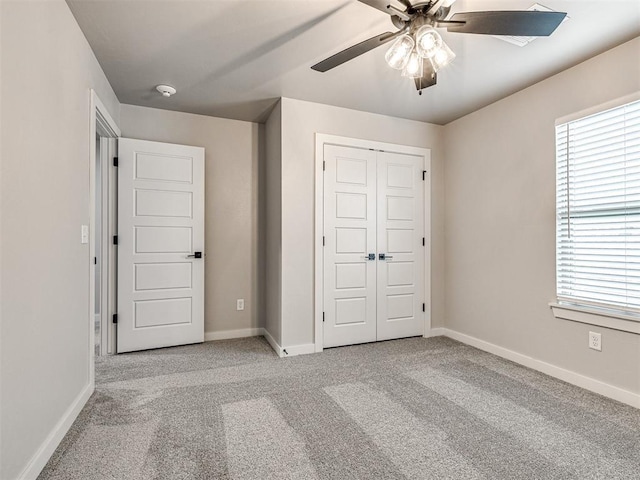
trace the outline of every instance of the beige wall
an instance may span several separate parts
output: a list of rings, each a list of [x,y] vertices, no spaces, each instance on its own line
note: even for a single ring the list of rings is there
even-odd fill
[[[283,98],[281,102],[282,108],[282,173],[281,177],[282,201],[282,347],[289,347],[314,343],[314,241],[315,219],[315,133],[322,133],[432,149],[432,236],[431,241],[432,263],[432,326],[441,326],[444,318],[443,261],[443,216],[444,202],[442,152],[440,138],[442,127],[424,123],[291,99]]]
[[[445,239],[446,243],[446,327],[534,358],[640,394],[640,336],[554,318],[548,306],[555,296],[555,119],[640,90],[640,38],[623,45],[450,124],[445,127],[446,177]],[[602,332],[602,353],[587,349],[588,330]]]
[[[89,195],[90,87],[95,90],[117,122],[119,114],[119,103],[64,0],[34,1],[3,0],[0,4],[1,92],[1,138],[2,174],[0,190],[2,246],[0,361],[1,406],[0,419],[1,454],[0,479],[14,479],[21,473],[59,421],[89,384],[89,331],[91,319],[89,311],[89,245],[80,244],[81,224],[89,224]]]
[[[1,190],[3,184],[2,165],[3,150],[2,145],[3,107],[2,96],[3,92],[2,87],[2,73],[3,69],[2,54],[2,43],[0,44],[0,479],[2,476],[3,452],[4,454],[3,444],[2,421],[3,386],[2,363],[3,359],[2,350],[2,318],[3,316],[2,287],[3,255],[3,249],[2,245],[3,231],[2,197]],[[3,13],[4,9],[0,3],[0,42],[2,42],[3,37],[2,35]]]
[[[124,137],[205,147],[205,153],[205,329],[207,333],[260,327],[258,303],[258,184],[259,126],[254,123],[127,105],[121,105],[121,130]],[[236,311],[236,301],[239,297],[245,299],[245,311]]]
[[[265,132],[266,149],[264,182],[265,190],[266,209],[265,238],[266,242],[265,277],[266,282],[263,286],[266,302],[265,328],[275,341],[281,345],[281,323],[282,289],[281,279],[282,267],[281,261],[282,257],[281,245],[282,239],[282,218],[281,213],[282,205],[281,158],[282,150],[282,119],[281,102],[277,102],[266,123]]]

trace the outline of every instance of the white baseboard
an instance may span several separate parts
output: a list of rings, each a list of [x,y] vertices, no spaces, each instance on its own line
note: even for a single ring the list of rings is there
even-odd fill
[[[286,357],[315,353],[315,344],[311,343],[312,344],[306,344],[286,347],[282,347],[283,353],[281,356]]]
[[[262,334],[273,349],[277,353],[279,357],[288,357],[306,354],[315,353],[315,344],[307,344],[294,346],[284,347],[280,346],[267,330],[263,328],[263,332]]]
[[[479,349],[541,372],[571,384],[640,409],[640,395],[605,383],[600,381],[554,365],[533,358],[459,332],[444,328],[443,335]]]
[[[437,328],[433,328],[431,329],[423,335],[424,338],[428,338],[440,336],[444,336],[445,334],[445,328],[439,327]]]
[[[87,385],[77,397],[58,422],[18,477],[19,480],[35,480],[41,472],[66,434],[94,391],[94,384],[92,383]]]
[[[283,356],[282,348],[276,341],[269,332],[265,329],[263,329],[263,333],[262,333],[264,337],[279,357]]]
[[[300,345],[289,347],[284,347],[280,346],[266,329],[257,327],[259,328],[251,328],[211,332],[205,332],[205,341],[210,341],[257,336],[264,336],[267,341],[279,357],[284,357],[295,356],[304,354],[315,353],[315,345],[313,344]]]
[[[205,341],[225,340],[227,339],[242,338],[256,336],[260,336],[264,334],[264,329],[259,327],[250,328],[231,330],[205,332]]]

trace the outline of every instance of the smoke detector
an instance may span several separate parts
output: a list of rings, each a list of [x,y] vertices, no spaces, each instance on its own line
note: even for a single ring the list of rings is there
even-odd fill
[[[174,87],[167,85],[158,85],[156,88],[157,91],[161,93],[164,97],[169,97],[176,93],[176,89]]]

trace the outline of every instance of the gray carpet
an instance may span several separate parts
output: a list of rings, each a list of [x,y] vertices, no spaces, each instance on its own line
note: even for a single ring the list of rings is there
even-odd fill
[[[640,479],[640,411],[599,396],[445,338],[416,338],[326,350],[321,354],[278,359],[264,339],[256,337],[101,358],[96,361],[96,391],[39,477],[43,479],[504,479]]]

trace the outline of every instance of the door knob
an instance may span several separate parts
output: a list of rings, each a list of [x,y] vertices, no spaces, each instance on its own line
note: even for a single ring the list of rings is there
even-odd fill
[[[385,260],[392,259],[393,257],[393,256],[385,254],[386,253],[382,253],[380,254],[379,255],[379,260]]]
[[[375,253],[369,253],[369,254],[362,257],[363,258],[368,260],[371,261],[375,260]]]
[[[198,258],[196,259],[202,258],[202,252],[194,252],[194,254],[188,255],[187,258]]]

